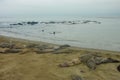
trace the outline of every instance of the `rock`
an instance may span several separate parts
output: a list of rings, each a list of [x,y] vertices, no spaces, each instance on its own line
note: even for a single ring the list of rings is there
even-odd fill
[[[84,80],[78,75],[71,75],[72,80]]]
[[[27,24],[32,25],[38,24],[38,22],[33,22],[35,21],[31,22],[27,22]]]
[[[8,43],[2,42],[4,43],[0,43],[0,47],[3,48],[12,48],[16,45],[12,43]]]
[[[19,25],[24,25],[21,23],[16,23]]]
[[[21,23],[16,23],[14,24],[9,24],[12,25],[24,25]]]
[[[117,68],[117,69],[120,73],[120,64]]]

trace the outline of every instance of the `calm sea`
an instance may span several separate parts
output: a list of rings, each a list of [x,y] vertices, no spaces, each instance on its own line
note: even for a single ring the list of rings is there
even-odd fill
[[[40,41],[52,43],[57,44],[68,44],[74,46],[86,48],[103,49],[105,50],[120,51],[120,18],[85,18],[77,17],[73,18],[57,17],[55,18],[41,17],[33,18],[0,18],[0,35],[3,35],[18,38],[27,39],[36,41]],[[85,20],[96,21],[101,22],[101,24],[97,24],[92,22],[84,24],[80,23],[81,24],[41,24],[41,23],[34,25],[25,25],[19,26],[21,25],[12,26],[12,28],[9,24],[17,23],[19,22],[36,21],[38,22],[47,21],[45,22],[50,21],[80,21],[78,22],[87,21]],[[55,34],[52,33],[55,32]]]

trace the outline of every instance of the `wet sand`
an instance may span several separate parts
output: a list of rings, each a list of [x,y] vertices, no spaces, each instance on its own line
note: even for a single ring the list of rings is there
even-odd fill
[[[97,67],[97,69],[93,70],[91,70],[86,66],[83,64],[76,65],[71,67],[62,68],[58,66],[61,63],[75,59],[84,54],[89,53],[93,53],[98,54],[102,56],[120,60],[120,52],[110,51],[93,49],[81,48],[75,47],[71,47],[60,50],[59,54],[54,54],[53,52],[49,51],[45,53],[44,52],[39,54],[35,52],[34,48],[25,47],[28,45],[32,44],[45,45],[53,47],[56,46],[60,46],[58,45],[48,43],[33,41],[26,40],[22,39],[13,38],[2,36],[0,36],[0,43],[5,42],[10,42],[14,43],[17,47],[21,49],[21,52],[15,53],[0,53],[0,80],[72,80],[70,76],[75,74],[80,76],[84,79],[82,80],[119,80],[120,78],[120,73],[117,69],[117,66],[120,65],[120,63],[116,63],[102,64]],[[4,48],[0,48],[1,52],[3,49]]]

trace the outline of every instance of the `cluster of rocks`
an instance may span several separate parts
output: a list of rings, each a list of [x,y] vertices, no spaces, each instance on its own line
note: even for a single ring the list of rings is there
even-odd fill
[[[81,23],[83,24],[92,23],[101,24],[101,22],[95,21],[86,20]]]
[[[55,21],[43,22],[40,23],[44,24],[85,24],[90,23],[101,24],[101,22],[88,20],[83,20],[85,21]]]
[[[12,26],[13,25],[17,25],[21,26],[24,25],[34,25],[39,23],[40,22],[33,21],[29,21],[27,22],[23,22],[19,23],[9,24]]]
[[[38,24],[38,22],[31,21],[33,22],[27,22],[27,24],[32,25]]]
[[[22,23],[15,23],[13,24],[9,24],[12,25],[25,25]]]
[[[85,54],[76,59],[74,59],[71,61],[65,62],[61,64],[58,65],[61,67],[68,67],[76,65],[83,63],[84,64],[90,69],[95,70],[97,66],[101,64],[112,63],[120,63],[120,60],[118,60],[110,58],[103,57],[95,54]]]
[[[40,22],[43,24],[78,24],[78,22],[74,21],[56,21],[58,22],[54,21],[50,21],[48,22]]]
[[[77,20],[79,21],[50,21],[44,22],[40,22],[42,24],[84,24],[91,23],[100,24],[102,23],[97,21],[85,20],[81,21]],[[26,25],[34,25],[40,23],[35,21],[29,21],[27,22],[23,22],[11,24],[9,25],[21,25],[19,26]]]

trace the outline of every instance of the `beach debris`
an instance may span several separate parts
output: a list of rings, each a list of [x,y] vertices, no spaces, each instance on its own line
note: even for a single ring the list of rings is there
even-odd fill
[[[13,43],[2,42],[1,44],[0,42],[0,47],[3,48],[12,48],[16,45]]]
[[[75,75],[71,75],[72,80],[83,80],[81,76],[77,75],[73,74]]]
[[[118,65],[117,69],[120,73],[120,65]]]
[[[75,61],[74,59],[71,61],[66,62],[58,65],[60,65],[60,67],[67,67],[63,65],[65,64],[65,63],[70,66],[78,65],[78,64],[82,63],[86,65],[89,69],[95,70],[97,66],[98,65],[108,63],[120,63],[120,61],[115,59],[103,57],[98,55],[89,53],[90,54],[85,54],[81,56],[78,58],[77,57]]]

